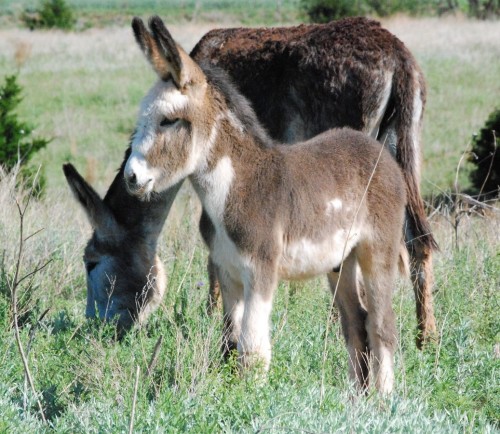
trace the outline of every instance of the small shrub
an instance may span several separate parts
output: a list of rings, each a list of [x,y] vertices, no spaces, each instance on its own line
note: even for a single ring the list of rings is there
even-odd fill
[[[475,18],[482,19],[489,19],[496,18],[500,17],[500,0],[468,0],[468,9],[469,15]]]
[[[28,123],[19,120],[15,110],[22,100],[21,95],[22,90],[17,81],[17,76],[13,75],[5,77],[5,83],[0,89],[0,164],[8,170],[13,169],[18,163],[21,167],[20,174],[23,179],[29,183],[33,183],[37,172],[35,168],[28,166],[28,163],[37,152],[48,144],[49,140],[42,138],[32,138],[31,134],[34,128]],[[35,191],[38,194],[42,192],[45,184],[45,179],[42,173],[38,175]]]
[[[40,28],[57,28],[65,30],[71,30],[75,24],[75,20],[71,8],[66,4],[65,0],[44,0],[39,9],[32,11],[25,11],[21,18],[25,25],[31,29]]]
[[[470,173],[470,178],[476,193],[491,197],[499,194],[500,178],[500,109],[495,109],[490,115],[481,131],[473,140],[472,151],[469,160],[475,165],[475,169]]]
[[[495,18],[500,16],[500,0],[352,0],[301,0],[301,4],[302,8],[309,17],[310,21],[322,23],[332,20],[350,16],[373,14],[379,16],[389,16],[398,13],[405,13],[411,15],[424,15],[429,16],[446,14],[461,11],[479,19]]]
[[[311,22],[320,23],[325,23],[333,20],[351,16],[365,15],[370,11],[365,0],[358,1],[346,0],[302,0],[301,4],[302,8],[308,16]]]

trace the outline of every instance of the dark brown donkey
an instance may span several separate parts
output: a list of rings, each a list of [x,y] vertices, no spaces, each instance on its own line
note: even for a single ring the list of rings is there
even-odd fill
[[[275,144],[266,134],[249,104],[220,69],[209,65],[199,65],[177,46],[159,16],[150,20],[150,33],[139,18],[133,19],[135,37],[160,78],[142,101],[138,122],[124,172],[127,187],[132,195],[148,201],[152,193],[162,193],[188,177],[201,201],[207,222],[202,230],[220,281],[226,325],[224,341],[238,349],[240,366],[246,368],[262,364],[267,371],[271,358],[269,327],[273,296],[280,279],[296,280],[327,274],[341,314],[343,330],[349,353],[351,379],[364,388],[368,383],[370,354],[373,358],[375,386],[382,394],[391,393],[394,383],[393,360],[396,338],[395,320],[391,300],[398,266],[407,256],[403,235],[406,193],[401,170],[386,148],[374,139],[354,129],[329,130],[307,141],[292,145]],[[359,280],[364,281],[364,297],[360,295]]]
[[[274,139],[284,142],[304,140],[333,127],[348,126],[362,131],[387,144],[403,171],[408,200],[406,215],[405,235],[411,258],[412,277],[415,290],[419,331],[418,344],[435,332],[432,296],[432,252],[436,245],[429,228],[419,191],[420,167],[420,131],[425,95],[425,87],[421,72],[411,54],[398,39],[374,21],[362,18],[353,18],[325,24],[271,29],[225,29],[213,30],[203,37],[190,54],[199,62],[207,62],[225,69],[242,92],[251,102],[259,119]],[[100,316],[108,318],[119,311],[124,325],[139,316],[137,302],[145,309],[141,317],[145,317],[161,296],[163,289],[146,277],[157,268],[156,241],[179,186],[154,197],[154,202],[144,202],[128,197],[124,187],[123,164],[103,202],[115,235],[110,246],[106,243],[103,226],[96,221],[93,208],[101,206],[95,193],[70,166],[65,170],[68,181],[90,215],[95,230],[86,250],[85,260],[87,268],[88,296],[87,313],[94,316],[96,298]],[[214,270],[210,266],[211,294],[216,287]],[[152,210],[156,215],[155,219],[150,218]],[[121,256],[129,258],[125,263]]]

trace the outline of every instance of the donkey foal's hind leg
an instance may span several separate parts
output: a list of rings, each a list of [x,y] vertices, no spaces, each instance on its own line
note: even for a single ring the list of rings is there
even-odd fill
[[[357,260],[351,254],[344,262],[341,273],[337,273],[333,272],[328,274],[328,278],[332,294],[335,298],[334,301],[340,312],[342,329],[349,355],[349,376],[363,392],[368,388],[369,380],[369,354],[368,337],[365,325],[367,313],[365,309],[362,305],[359,289]]]
[[[376,389],[383,394],[391,394],[394,384],[394,354],[396,343],[396,335],[395,316],[392,307],[392,293],[394,285],[397,267],[397,249],[390,246],[376,248],[369,246],[365,249],[361,248],[358,256],[365,284],[366,294],[367,316],[366,326],[370,346],[373,356],[373,374]]]

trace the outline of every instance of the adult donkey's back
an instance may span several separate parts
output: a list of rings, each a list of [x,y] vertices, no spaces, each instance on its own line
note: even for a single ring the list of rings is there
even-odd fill
[[[403,43],[373,20],[362,18],[353,18],[327,24],[268,29],[225,29],[213,30],[203,37],[190,54],[199,63],[209,63],[225,69],[241,91],[251,102],[259,119],[275,140],[289,143],[310,138],[333,127],[347,126],[365,132],[388,146],[403,171],[408,203],[405,228],[407,244],[410,252],[416,299],[419,334],[418,344],[435,331],[432,297],[432,252],[436,245],[428,224],[419,190],[420,172],[420,132],[425,96],[425,85],[422,74],[415,60]],[[94,233],[87,248],[92,254],[85,258],[87,264],[88,300],[87,312],[94,313],[96,299],[101,317],[120,316],[120,322],[127,327],[134,318],[144,318],[161,298],[164,279],[148,279],[148,271],[161,275],[155,250],[158,236],[179,185],[155,197],[155,202],[141,202],[125,193],[123,164],[102,204],[96,204],[96,196],[88,185],[67,166],[66,173],[71,186],[91,217]],[[106,209],[105,224],[97,219],[94,208]],[[115,236],[108,247],[106,234],[111,224]],[[149,218],[154,207],[156,219]],[[114,290],[109,296],[111,281]]]

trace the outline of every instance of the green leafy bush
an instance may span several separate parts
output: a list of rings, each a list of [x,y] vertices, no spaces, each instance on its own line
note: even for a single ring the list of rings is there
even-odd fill
[[[475,169],[470,173],[470,178],[476,193],[485,195],[487,197],[498,195],[500,184],[500,108],[492,112],[478,135],[474,137],[472,148],[471,157],[468,159],[475,165]]]
[[[364,15],[370,12],[366,0],[360,0],[356,1],[348,0],[302,0],[301,5],[303,10],[305,11],[311,22],[324,23],[345,17],[353,16]]]
[[[19,120],[16,110],[17,107],[22,100],[21,94],[22,90],[17,81],[17,75],[6,76],[4,85],[0,87],[0,165],[9,170],[13,169],[19,163],[21,167],[21,177],[28,182],[33,182],[38,169],[28,166],[28,163],[32,158],[40,149],[45,148],[50,141],[44,138],[35,138],[31,137],[34,127],[26,122]],[[36,193],[42,193],[45,183],[45,179],[41,173],[37,178]]]
[[[500,0],[469,0],[468,2],[469,6],[468,11],[470,16],[481,19],[488,19],[500,17]]]
[[[30,29],[41,28],[57,28],[65,30],[69,30],[73,28],[75,21],[71,8],[66,4],[65,0],[44,0],[40,8],[34,11],[25,11],[21,18]]]
[[[302,8],[308,16],[310,21],[322,23],[349,16],[366,15],[388,16],[398,13],[404,13],[412,15],[441,15],[460,11],[476,18],[483,19],[500,17],[500,0],[356,0],[352,1],[346,0],[302,0],[301,3]]]

